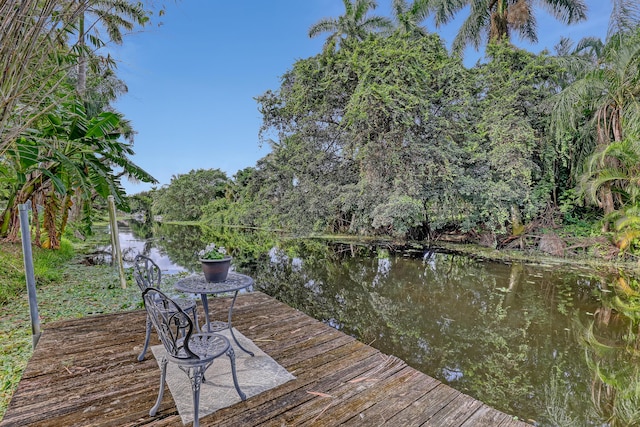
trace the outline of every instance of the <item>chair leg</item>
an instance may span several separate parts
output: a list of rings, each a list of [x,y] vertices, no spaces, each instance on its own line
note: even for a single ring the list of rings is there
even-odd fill
[[[155,404],[151,409],[149,413],[150,416],[155,416],[160,406],[162,399],[164,391],[165,386],[166,374],[168,361],[166,357],[163,357],[161,364],[161,374],[160,387],[157,400]]]
[[[237,377],[235,361],[235,354],[233,349],[230,345],[229,348],[227,352],[226,353],[230,360],[231,364],[232,374],[234,383],[236,390],[242,401],[246,400],[246,396],[244,392],[242,392],[239,386]]]
[[[197,304],[193,309],[193,316],[196,329],[196,330],[199,334],[201,331],[199,324],[199,322],[197,310]]]
[[[194,414],[193,427],[199,427],[199,402],[201,386],[202,382],[204,379],[204,367],[201,366],[193,369],[191,381],[192,388],[193,402],[193,412]]]
[[[146,334],[145,339],[144,346],[140,354],[136,360],[140,361],[144,360],[145,355],[147,351],[149,345],[151,332],[152,328],[152,324],[151,319],[150,319],[148,314],[147,313],[146,326]]]

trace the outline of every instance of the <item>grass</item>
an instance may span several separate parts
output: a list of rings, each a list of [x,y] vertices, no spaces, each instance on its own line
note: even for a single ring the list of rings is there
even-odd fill
[[[89,266],[84,264],[82,256],[74,256],[72,244],[68,243],[65,248],[59,251],[34,251],[34,268],[36,277],[38,305],[42,330],[46,330],[48,323],[60,320],[83,317],[96,314],[116,312],[142,308],[138,287],[128,277],[128,285],[126,289],[121,288],[117,270],[109,266]],[[17,387],[22,374],[32,353],[32,340],[28,298],[26,292],[21,249],[20,245],[0,243],[0,277],[3,277],[2,294],[0,323],[0,420],[3,418],[12,395]]]
[[[26,283],[24,271],[21,244],[2,244],[0,247],[0,277],[4,277],[5,281],[0,289],[0,306],[4,305],[26,289]],[[54,282],[59,282],[62,278],[62,271],[57,267],[67,262],[74,256],[74,249],[72,244],[66,240],[62,240],[61,249],[56,251],[45,250],[35,247],[33,249],[33,253],[34,273],[37,281],[37,285],[42,285]]]

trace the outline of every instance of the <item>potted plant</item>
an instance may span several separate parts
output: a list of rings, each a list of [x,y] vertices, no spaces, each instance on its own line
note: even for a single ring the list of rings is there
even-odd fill
[[[208,282],[224,282],[227,278],[232,258],[231,256],[227,255],[226,249],[213,243],[209,243],[206,247],[198,253],[204,275]]]

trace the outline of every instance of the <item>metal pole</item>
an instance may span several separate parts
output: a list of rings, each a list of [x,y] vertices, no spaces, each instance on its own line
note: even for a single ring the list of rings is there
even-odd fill
[[[29,304],[31,324],[32,328],[32,341],[33,349],[35,349],[41,335],[41,331],[37,300],[36,287],[31,242],[30,228],[28,215],[28,211],[31,205],[31,201],[27,201],[27,203],[18,205],[22,240],[23,256]]]
[[[117,224],[115,203],[113,195],[109,195],[108,200],[111,234],[112,232],[112,260],[115,262],[118,269],[122,289],[126,289],[127,286],[119,239],[119,233]]]

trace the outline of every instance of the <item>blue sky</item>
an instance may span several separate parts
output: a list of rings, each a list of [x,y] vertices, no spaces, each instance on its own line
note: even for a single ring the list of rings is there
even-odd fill
[[[187,173],[191,170],[219,168],[231,177],[239,170],[253,165],[270,151],[268,145],[261,146],[258,139],[261,117],[254,98],[270,89],[278,90],[281,76],[299,59],[310,57],[320,52],[325,39],[322,35],[311,40],[307,35],[309,27],[323,17],[338,17],[344,13],[342,0],[255,0],[251,1],[183,0],[168,4],[161,26],[151,26],[126,38],[123,46],[112,53],[118,61],[118,74],[130,91],[116,103],[116,108],[131,121],[136,132],[133,161],[152,175],[163,185],[169,184],[172,176]],[[545,48],[551,49],[564,35],[576,41],[585,36],[605,37],[611,7],[610,0],[588,0],[588,21],[567,27],[539,9],[537,15],[539,44],[532,46],[514,39],[516,45],[537,52]],[[458,27],[455,22],[437,31],[449,47]],[[152,188],[147,184],[133,184],[124,179],[123,184],[129,195]],[[373,13],[389,17],[391,0],[378,0],[379,7]],[[465,64],[472,65],[482,56],[469,49],[465,54]],[[428,20],[423,23],[431,31],[436,31],[432,21]]]

